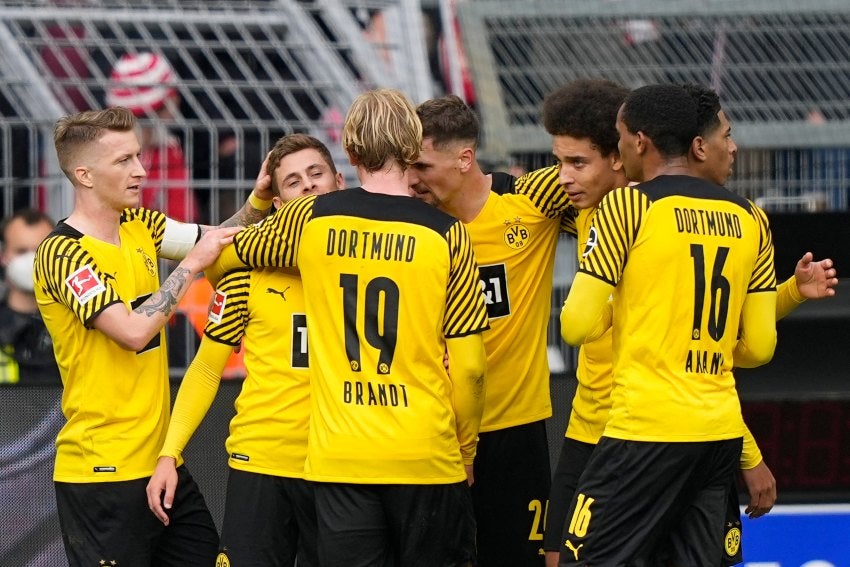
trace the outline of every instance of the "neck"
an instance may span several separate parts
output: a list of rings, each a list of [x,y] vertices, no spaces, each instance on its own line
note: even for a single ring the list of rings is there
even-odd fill
[[[20,313],[35,313],[38,309],[35,297],[33,294],[23,291],[11,286],[7,286],[7,292],[6,301],[9,307],[14,311]]]
[[[484,207],[489,197],[492,184],[492,176],[484,173],[477,167],[464,177],[463,187],[455,193],[453,198],[442,203],[440,207],[444,211],[465,223],[469,223],[475,219]]]
[[[357,166],[357,174],[361,187],[368,192],[391,195],[406,196],[411,196],[407,170],[403,170],[396,162],[389,166],[377,171],[370,172],[361,166]]]
[[[120,245],[119,234],[121,210],[117,211],[101,202],[90,199],[86,199],[80,195],[80,190],[78,189],[74,210],[64,222],[84,234],[115,245]]]
[[[644,167],[645,177],[644,182],[663,175],[688,175],[692,176],[693,174],[688,165],[686,156],[679,156],[681,157],[668,158],[660,160],[655,164],[650,167]]]

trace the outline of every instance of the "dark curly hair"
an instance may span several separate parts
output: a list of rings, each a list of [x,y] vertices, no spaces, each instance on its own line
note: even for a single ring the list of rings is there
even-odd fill
[[[579,79],[557,89],[546,96],[543,103],[543,124],[548,133],[553,136],[569,136],[579,139],[589,139],[591,143],[597,147],[604,157],[617,151],[618,135],[615,125],[618,111],[630,91],[626,87],[605,79]]]
[[[697,135],[697,105],[685,89],[678,85],[666,84],[656,84],[641,87],[632,91],[627,97],[623,106],[622,119],[628,131],[634,134],[642,132],[651,140],[660,154],[666,158],[679,157],[687,154],[693,140]]]

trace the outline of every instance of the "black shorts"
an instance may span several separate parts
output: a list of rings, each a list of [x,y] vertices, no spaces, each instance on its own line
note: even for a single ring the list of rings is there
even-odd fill
[[[687,564],[687,552],[683,542],[689,541],[697,535],[693,533],[695,523],[686,515],[679,528],[674,530],[656,546],[656,550],[644,561],[639,562],[635,567],[675,567]],[[736,482],[729,492],[726,508],[726,517],[721,540],[715,544],[721,550],[719,567],[729,567],[743,563],[741,520],[737,486]],[[703,510],[699,507],[695,507],[691,513],[699,514]]]
[[[83,483],[55,482],[58,513],[66,553],[71,567],[88,567],[115,563],[121,567],[149,567],[153,565],[171,567],[214,565],[218,546],[218,536],[213,520],[197,485],[185,467],[177,468],[178,483],[172,508],[167,511],[170,521],[166,528],[149,510],[145,491],[149,478],[115,482]]]
[[[548,512],[544,536],[544,551],[559,552],[563,543],[562,537],[565,526],[565,519],[579,480],[596,445],[575,440],[567,437],[564,441],[553,478],[549,498]]]
[[[541,567],[544,563],[543,539],[551,477],[547,435],[544,420],[532,423],[480,434],[474,469],[474,481],[472,495],[477,525],[477,549],[479,565],[483,567]]]
[[[728,492],[733,488],[742,445],[742,439],[688,443],[659,443],[626,441],[603,437],[591,456],[568,511],[564,542],[560,555],[560,566],[640,564],[660,551],[658,545],[669,540],[669,551],[685,565],[704,566],[720,565],[723,552],[719,544],[722,540],[729,499]]]
[[[322,567],[447,567],[464,566],[474,560],[475,536],[475,524],[468,487],[465,482],[446,485],[364,485],[330,483],[314,483],[318,529],[319,558]]]
[[[222,563],[234,567],[293,567],[297,555],[299,567],[318,567],[316,539],[316,517],[312,483],[301,479],[275,476],[230,469],[228,479],[219,558]]]

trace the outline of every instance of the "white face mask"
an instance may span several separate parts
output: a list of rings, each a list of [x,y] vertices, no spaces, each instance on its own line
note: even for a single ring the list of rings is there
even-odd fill
[[[33,272],[33,267],[35,256],[35,252],[26,252],[13,258],[6,268],[6,276],[9,283],[19,290],[32,293],[34,289]]]

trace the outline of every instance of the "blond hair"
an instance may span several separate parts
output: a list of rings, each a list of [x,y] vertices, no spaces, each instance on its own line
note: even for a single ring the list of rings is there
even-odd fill
[[[398,164],[403,170],[415,163],[419,156],[422,139],[422,128],[421,123],[412,104],[400,91],[393,89],[376,89],[362,94],[355,99],[348,112],[343,129],[342,144],[353,164],[362,167],[371,173],[380,170],[391,160]]]
[[[136,125],[136,117],[125,107],[114,107],[98,111],[87,111],[64,117],[57,121],[54,130],[54,144],[61,169],[70,180],[74,181],[73,173],[79,153],[83,149],[100,138],[107,131],[113,131],[124,132],[133,130]]]

